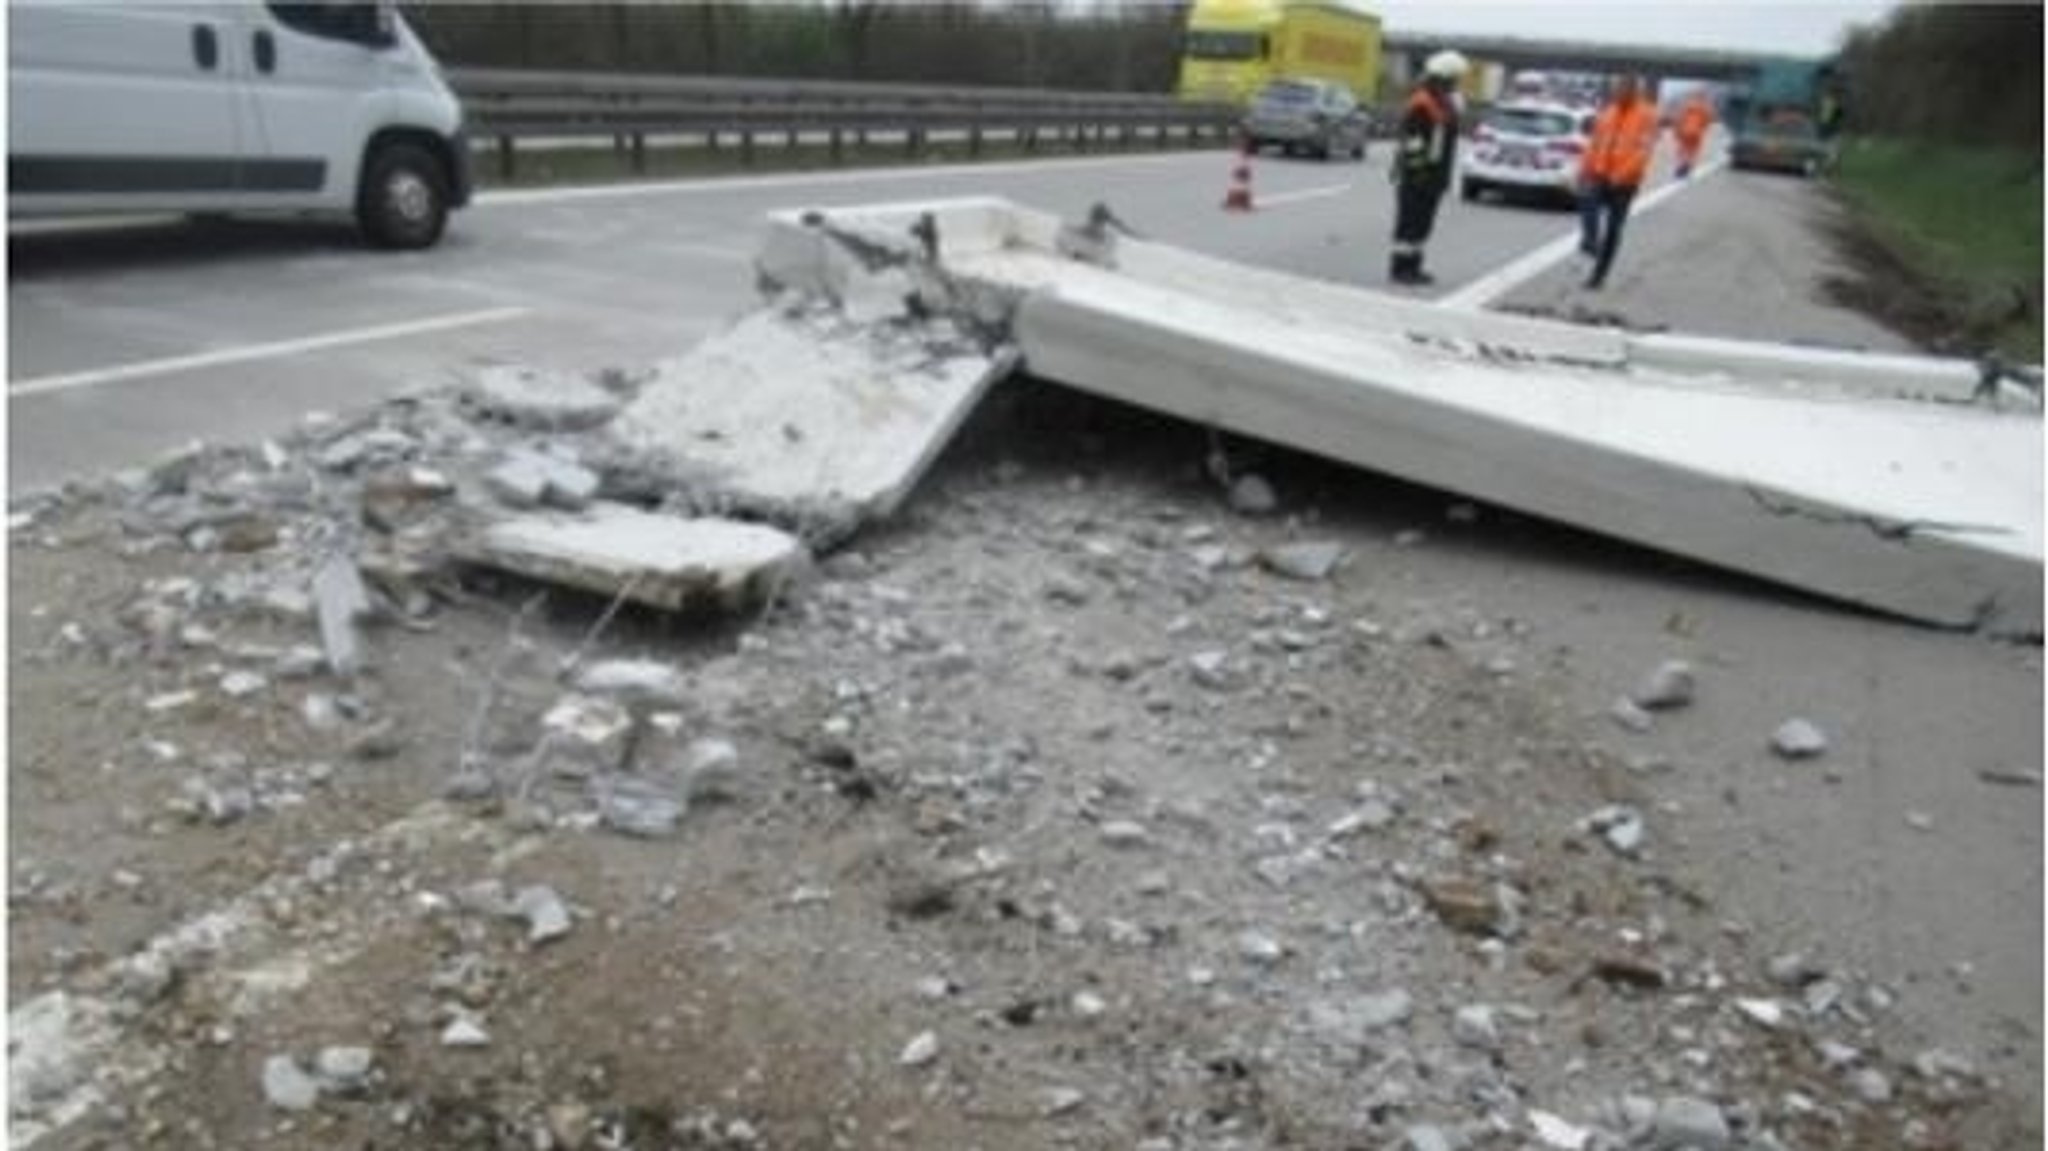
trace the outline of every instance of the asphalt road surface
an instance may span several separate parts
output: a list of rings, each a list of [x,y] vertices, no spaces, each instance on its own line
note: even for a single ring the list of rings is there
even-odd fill
[[[491,359],[579,370],[637,366],[679,354],[753,300],[750,261],[761,216],[770,210],[990,193],[1073,217],[1104,201],[1144,235],[1233,259],[1341,282],[1382,286],[1393,201],[1382,143],[1364,163],[1259,159],[1254,172],[1258,211],[1239,215],[1221,211],[1231,155],[1203,152],[491,193],[459,216],[437,250],[402,255],[364,250],[348,228],[292,221],[192,225],[177,220],[82,228],[15,227],[9,243],[10,480],[18,488],[134,464],[193,439],[247,439],[275,432],[310,410],[336,410]],[[1448,197],[1429,258],[1446,293],[1569,231],[1569,212],[1464,202]]]

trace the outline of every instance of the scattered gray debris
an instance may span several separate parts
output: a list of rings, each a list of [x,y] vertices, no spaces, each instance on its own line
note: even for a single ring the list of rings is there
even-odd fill
[[[1456,1151],[1456,1146],[1448,1135],[1438,1126],[1431,1124],[1418,1124],[1407,1127],[1404,1133],[1404,1151]]]
[[[484,477],[492,493],[508,506],[520,509],[529,509],[545,505],[573,511],[588,507],[600,488],[600,477],[594,472],[574,462],[541,452],[514,450]]]
[[[1137,822],[1126,820],[1114,820],[1102,824],[1098,831],[1104,843],[1112,847],[1129,848],[1143,846],[1149,842],[1150,837],[1145,827]]]
[[[490,1036],[478,1020],[469,1014],[459,1014],[446,1025],[440,1036],[440,1044],[445,1047],[464,1048],[480,1048],[489,1044]]]
[[[622,768],[634,742],[635,720],[627,708],[609,698],[572,694],[560,698],[542,717],[544,761],[557,774],[575,777],[606,773]]]
[[[460,391],[462,403],[476,415],[536,431],[569,431],[587,429],[608,421],[619,409],[619,400],[601,387],[569,374],[508,365],[492,365],[477,370]]]
[[[1396,818],[1396,811],[1385,802],[1375,798],[1368,798],[1351,811],[1331,823],[1326,830],[1331,839],[1344,839],[1363,831],[1377,831],[1388,827]]]
[[[1301,581],[1316,582],[1327,579],[1337,566],[1344,553],[1342,545],[1333,541],[1301,541],[1262,549],[1258,554],[1260,564],[1276,574]]]
[[[314,577],[312,588],[327,665],[338,675],[352,675],[360,668],[361,654],[356,622],[371,611],[371,600],[353,559],[336,553],[328,558]]]
[[[1042,1111],[1045,1116],[1054,1117],[1069,1113],[1079,1108],[1086,1101],[1087,1095],[1079,1089],[1067,1087],[1052,1087],[1044,1090],[1042,1094]]]
[[[1271,966],[1281,961],[1286,956],[1286,949],[1279,941],[1261,932],[1247,929],[1238,936],[1238,949],[1241,957],[1247,961],[1262,966]]]
[[[271,1055],[263,1065],[261,1081],[266,1100],[274,1107],[282,1110],[303,1111],[314,1108],[319,1098],[319,1084],[303,1070],[293,1056],[287,1054]]]
[[[355,1094],[367,1088],[374,1057],[370,1048],[361,1046],[330,1046],[322,1049],[316,1054],[315,1071],[323,1089],[334,1094]]]
[[[1609,710],[1609,716],[1617,724],[1626,730],[1639,734],[1647,733],[1653,729],[1655,721],[1652,714],[1640,706],[1631,698],[1625,696],[1617,699]]]
[[[1660,664],[1643,678],[1629,697],[1637,706],[1650,711],[1680,708],[1690,704],[1696,695],[1696,680],[1692,666],[1685,661],[1667,660]]]
[[[278,656],[273,665],[273,673],[281,680],[303,680],[318,675],[327,664],[326,655],[320,648],[306,644],[293,644]]]
[[[692,741],[682,752],[685,794],[690,802],[731,802],[741,797],[745,782],[738,750],[730,741],[721,738],[703,737]]]
[[[1228,500],[1232,509],[1241,514],[1255,516],[1271,514],[1278,510],[1279,502],[1277,495],[1271,484],[1259,475],[1248,473],[1237,478],[1230,486]]]
[[[566,936],[571,929],[572,921],[568,910],[554,890],[546,885],[534,885],[522,888],[514,898],[514,909],[516,914],[528,922],[528,941],[538,945]]]
[[[670,664],[648,659],[615,659],[597,662],[578,669],[572,679],[576,689],[585,694],[610,698],[632,706],[679,707],[686,700],[686,681],[680,672]]]
[[[1720,1108],[1708,1101],[1693,1096],[1666,1097],[1659,1102],[1652,1124],[1657,1147],[1666,1151],[1723,1151],[1731,1145],[1732,1135]]]
[[[154,713],[178,709],[196,701],[199,693],[188,689],[164,693],[148,698],[144,703],[145,710]]]
[[[1598,810],[1586,818],[1582,825],[1590,832],[1600,835],[1612,850],[1625,857],[1633,857],[1639,852],[1645,839],[1646,831],[1640,812],[1627,805],[1611,805]]]
[[[1223,690],[1232,686],[1233,679],[1228,669],[1228,653],[1220,649],[1212,649],[1195,653],[1188,657],[1187,664],[1196,683],[1211,690]]]
[[[661,838],[674,834],[684,810],[684,800],[654,781],[635,777],[610,775],[599,777],[592,782],[602,826],[620,834],[640,838]]]
[[[1585,1151],[1591,1142],[1594,1134],[1590,1128],[1579,1126],[1551,1113],[1531,1108],[1526,1114],[1535,1135],[1544,1146],[1561,1151]]]
[[[1784,1024],[1786,1017],[1786,1010],[1783,1004],[1773,999],[1745,998],[1737,998],[1734,1002],[1737,1011],[1752,1021],[1767,1029],[1776,1029]]]
[[[923,1067],[934,1061],[939,1053],[939,1041],[935,1032],[927,1030],[918,1034],[909,1041],[902,1050],[898,1058],[899,1065],[906,1067]]]
[[[263,691],[270,683],[263,675],[243,670],[228,672],[220,681],[220,688],[223,694],[233,699],[242,699]]]
[[[1107,1004],[1100,996],[1088,991],[1076,992],[1070,1001],[1071,1010],[1079,1018],[1087,1019],[1099,1017],[1107,1011]]]
[[[1889,1102],[1893,1096],[1893,1087],[1889,1078],[1877,1069],[1866,1067],[1856,1069],[1850,1073],[1848,1081],[1852,1091],[1865,1102],[1874,1105]]]
[[[1911,1064],[1916,1073],[1923,1078],[1932,1080],[1945,1078],[1968,1079],[1975,1078],[1977,1071],[1974,1063],[1965,1057],[1941,1048],[1934,1048],[1922,1052],[1915,1057]]]
[[[1800,988],[1824,978],[1827,974],[1825,969],[1811,962],[1805,955],[1798,953],[1789,953],[1774,957],[1767,963],[1767,973],[1773,982],[1788,988]]]
[[[1795,717],[1784,722],[1771,736],[1771,746],[1778,755],[1787,759],[1799,759],[1816,757],[1828,750],[1828,739],[1821,729],[1809,720]]]
[[[1455,1041],[1464,1046],[1487,1051],[1497,1050],[1502,1042],[1493,1008],[1483,1005],[1468,1005],[1457,1009],[1453,1017],[1452,1034]]]

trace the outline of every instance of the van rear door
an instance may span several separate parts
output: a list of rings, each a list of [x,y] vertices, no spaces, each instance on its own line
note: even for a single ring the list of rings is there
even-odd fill
[[[34,210],[195,210],[228,206],[240,184],[242,137],[238,115],[240,58],[233,31],[240,22],[233,3],[110,3],[85,0],[10,0],[8,14],[9,175],[11,208]]]

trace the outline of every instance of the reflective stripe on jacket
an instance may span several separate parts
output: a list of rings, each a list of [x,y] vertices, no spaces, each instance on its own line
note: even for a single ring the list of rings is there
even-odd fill
[[[1426,86],[1420,86],[1412,93],[1404,109],[1400,130],[1399,161],[1399,176],[1401,180],[1448,185],[1456,146],[1457,124],[1455,109]]]
[[[1629,187],[1640,186],[1646,176],[1659,131],[1656,107],[1649,101],[1638,98],[1625,105],[1610,103],[1598,115],[1581,166],[1581,177],[1594,181]]]

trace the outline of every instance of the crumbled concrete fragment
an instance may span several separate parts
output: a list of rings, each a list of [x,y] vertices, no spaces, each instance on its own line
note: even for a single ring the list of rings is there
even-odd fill
[[[485,481],[491,492],[510,507],[528,509],[544,505],[573,510],[584,508],[595,498],[601,482],[597,474],[576,463],[543,452],[513,451],[496,467],[486,474]]]
[[[1105,844],[1114,847],[1129,848],[1143,846],[1149,842],[1149,834],[1143,825],[1130,820],[1114,820],[1102,824],[1099,830],[1100,837]]]
[[[690,519],[648,512],[617,504],[594,504],[588,513],[572,518],[540,516],[508,520],[490,526],[469,550],[473,560],[531,577],[675,611],[708,607],[732,612],[760,604],[788,585],[807,565],[807,552],[794,536],[755,524],[710,518]]]
[[[1889,1102],[1893,1096],[1893,1087],[1889,1078],[1877,1069],[1865,1067],[1853,1071],[1849,1077],[1849,1085],[1858,1097],[1867,1103],[1875,1105]]]
[[[191,690],[180,690],[151,697],[144,702],[144,709],[150,712],[161,712],[180,708],[195,701],[198,697],[198,693]]]
[[[1813,723],[1803,718],[1792,718],[1784,722],[1771,736],[1771,746],[1778,755],[1787,759],[1799,759],[1815,757],[1824,753],[1829,745],[1825,733]]]
[[[1344,839],[1363,831],[1375,831],[1383,829],[1394,821],[1396,814],[1391,806],[1379,799],[1366,799],[1356,808],[1331,823],[1326,830],[1331,839]]]
[[[268,681],[263,675],[243,670],[236,670],[223,676],[219,685],[222,692],[230,698],[239,699],[254,695],[268,686]]]
[[[319,1085],[311,1076],[307,1075],[294,1058],[286,1053],[269,1057],[263,1065],[261,1081],[266,1100],[275,1108],[292,1111],[304,1111],[316,1106],[319,1094]]]
[[[1467,1005],[1458,1009],[1453,1016],[1452,1034],[1455,1041],[1464,1046],[1487,1051],[1497,1050],[1502,1042],[1493,1008],[1482,1005]]]
[[[692,741],[683,753],[684,792],[691,803],[731,801],[739,799],[744,789],[745,779],[737,747],[726,739],[707,737]]]
[[[1414,1006],[1413,998],[1406,990],[1396,988],[1366,994],[1358,997],[1349,1004],[1347,1015],[1366,1031],[1375,1031],[1405,1023],[1412,1017]]]
[[[1944,1049],[1935,1048],[1924,1051],[1915,1056],[1912,1065],[1916,1073],[1925,1079],[1955,1078],[1964,1079],[1975,1078],[1976,1066],[1967,1058]]]
[[[326,665],[326,656],[320,648],[306,644],[293,644],[278,656],[273,665],[273,672],[278,678],[286,680],[300,680],[315,677]]]
[[[1404,1133],[1403,1151],[1456,1151],[1456,1147],[1449,1135],[1436,1125],[1430,1124],[1416,1124],[1408,1127]]]
[[[1624,805],[1610,805],[1595,812],[1585,820],[1585,825],[1588,830],[1601,836],[1611,849],[1623,856],[1632,857],[1641,849],[1646,833],[1640,813],[1632,807]]]
[[[1203,687],[1220,690],[1231,686],[1232,680],[1227,664],[1228,654],[1219,648],[1196,653],[1188,658],[1187,664],[1194,681]]]
[[[1241,514],[1254,516],[1271,514],[1279,509],[1278,496],[1269,482],[1257,474],[1246,474],[1237,478],[1230,486],[1229,501],[1231,508]]]
[[[1666,660],[1646,675],[1631,694],[1630,698],[1636,705],[1647,710],[1660,710],[1680,708],[1690,704],[1696,695],[1696,679],[1691,665],[1685,661]]]
[[[1281,961],[1286,956],[1286,949],[1281,943],[1270,936],[1255,930],[1246,930],[1238,936],[1238,951],[1246,961],[1263,966],[1270,966]]]
[[[662,838],[674,833],[684,810],[684,800],[650,780],[621,776],[601,778],[593,782],[602,826],[623,835],[640,838]]]
[[[328,1046],[318,1052],[315,1061],[315,1072],[324,1090],[341,1095],[359,1092],[367,1087],[374,1059],[371,1049],[363,1046]]]
[[[1731,1145],[1732,1138],[1729,1128],[1720,1108],[1712,1103],[1695,1097],[1666,1097],[1659,1102],[1652,1126],[1657,1147],[1663,1151],[1723,1151]]]
[[[1629,697],[1621,697],[1609,708],[1609,715],[1618,725],[1631,732],[1642,734],[1649,732],[1654,726],[1654,717]]]
[[[1086,1019],[1099,1017],[1107,1011],[1107,1003],[1099,996],[1092,992],[1084,991],[1075,994],[1071,999],[1070,1006],[1076,1016]]]
[[[524,887],[514,898],[515,913],[528,922],[528,941],[537,945],[568,935],[572,925],[569,911],[553,888],[543,885]]]
[[[899,1065],[907,1067],[923,1067],[934,1061],[939,1053],[939,1041],[935,1032],[927,1030],[918,1034],[907,1043],[899,1055],[898,1060]]]
[[[313,579],[312,590],[326,662],[335,673],[346,676],[354,674],[360,667],[361,653],[355,622],[371,610],[371,600],[353,560],[337,553],[323,564]]]
[[[1774,957],[1767,963],[1767,972],[1772,981],[1784,987],[1793,988],[1802,987],[1825,977],[1826,970],[1811,962],[1803,954],[1789,953]]]
[[[1302,541],[1262,549],[1257,557],[1261,565],[1278,575],[1307,582],[1317,582],[1327,579],[1335,569],[1343,555],[1343,546],[1333,541]]]
[[[574,687],[586,694],[612,698],[632,706],[679,707],[686,701],[686,681],[673,665],[650,659],[616,659],[597,662],[580,668],[574,676]]]
[[[1759,1025],[1768,1029],[1775,1029],[1784,1023],[1786,1015],[1784,1006],[1779,1001],[1769,999],[1739,998],[1735,1000],[1735,1008],[1743,1015]]]
[[[1047,1088],[1042,1095],[1042,1109],[1044,1114],[1049,1117],[1062,1115],[1078,1109],[1086,1100],[1086,1094],[1078,1089],[1066,1087]]]
[[[476,1048],[489,1045],[490,1035],[477,1020],[466,1014],[457,1016],[443,1030],[440,1036],[440,1042],[443,1047]]]
[[[1456,878],[1437,878],[1423,881],[1419,890],[1431,908],[1447,926],[1472,934],[1494,934],[1500,930],[1504,910],[1495,893],[1472,881]]]
[[[1572,1123],[1556,1115],[1538,1109],[1530,1109],[1526,1114],[1534,1134],[1543,1146],[1562,1151],[1585,1151],[1593,1136],[1592,1130]]]
[[[563,431],[587,429],[608,421],[619,408],[619,400],[601,387],[569,374],[526,367],[495,365],[479,368],[464,385],[460,397],[465,406],[478,414],[532,430]]]

